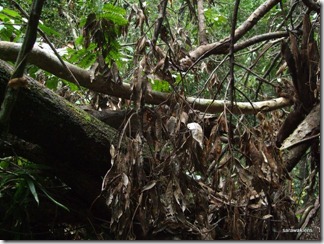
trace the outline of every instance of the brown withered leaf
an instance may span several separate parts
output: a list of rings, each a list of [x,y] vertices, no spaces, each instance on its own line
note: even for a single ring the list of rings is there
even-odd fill
[[[263,161],[263,157],[259,150],[256,146],[253,139],[250,139],[248,143],[248,155],[249,155],[251,159],[252,165],[255,165],[256,167],[260,167]]]
[[[290,43],[290,48],[294,58],[295,64],[295,68],[297,72],[299,72],[301,67],[300,66],[300,53],[299,51],[296,37],[291,33],[289,33]]]
[[[147,40],[145,36],[144,36],[140,38],[137,42],[135,54],[137,55],[141,55],[145,53],[145,49],[147,45]]]
[[[242,167],[239,161],[240,160],[235,160],[235,165],[238,172],[239,178],[242,183],[248,187],[250,187],[252,183],[253,176],[249,170]]]
[[[142,192],[152,189],[156,184],[158,182],[156,180],[152,180],[152,181],[148,183],[142,188]]]
[[[222,156],[221,160],[220,160],[217,168],[220,169],[224,167],[229,161],[230,163],[230,161],[232,157],[232,156],[228,150],[225,155],[224,153],[224,156]]]
[[[222,151],[222,146],[221,137],[218,135],[214,136],[216,137],[213,142],[209,143],[210,147],[211,147],[209,151],[208,159],[206,160],[210,161],[214,161],[212,160],[218,161],[221,155]]]
[[[174,181],[170,180],[167,186],[167,188],[165,194],[165,198],[167,214],[173,216],[176,212],[174,205],[173,196],[173,182]]]
[[[115,83],[120,85],[122,84],[122,80],[119,73],[119,70],[116,63],[114,62],[113,61],[110,67],[109,74],[110,81],[111,80]]]
[[[176,132],[177,123],[177,119],[173,116],[170,116],[170,117],[167,122],[166,124],[166,128],[168,132],[171,136]]]
[[[180,207],[183,213],[186,209],[186,206],[184,196],[180,187],[180,185],[178,180],[174,178],[173,180],[174,184],[174,189],[175,187],[173,194],[174,197],[177,203]]]
[[[156,116],[154,122],[154,128],[153,132],[156,140],[161,142],[162,141],[162,137],[163,129],[162,131],[163,126],[162,123],[162,119],[161,114],[162,116],[162,111],[157,110],[155,116]]]
[[[263,216],[262,219],[266,220],[267,219],[275,217],[274,216],[270,214],[267,214]]]
[[[183,111],[182,110],[180,117],[180,122],[184,124],[187,124],[189,117],[187,112]]]

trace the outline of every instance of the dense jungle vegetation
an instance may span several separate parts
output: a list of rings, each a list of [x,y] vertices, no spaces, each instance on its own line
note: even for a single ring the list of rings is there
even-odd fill
[[[320,240],[320,10],[320,2],[315,0],[150,0],[106,0],[1,0],[0,8],[0,238],[6,240],[270,240]]]

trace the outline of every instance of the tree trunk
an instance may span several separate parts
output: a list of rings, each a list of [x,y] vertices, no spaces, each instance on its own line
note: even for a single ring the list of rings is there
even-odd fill
[[[80,109],[76,107],[45,87],[28,77],[28,88],[22,88],[19,92],[17,101],[11,115],[9,132],[11,136],[4,138],[0,138],[0,157],[11,155],[16,155],[21,156],[36,163],[44,164],[52,167],[52,176],[56,175],[62,179],[81,200],[80,205],[84,205],[88,209],[96,197],[100,194],[102,179],[110,167],[110,161],[111,159],[109,151],[112,140],[115,138],[118,131],[112,128]],[[2,103],[6,87],[12,68],[2,61],[0,61],[0,102]],[[102,204],[101,209],[105,209]]]

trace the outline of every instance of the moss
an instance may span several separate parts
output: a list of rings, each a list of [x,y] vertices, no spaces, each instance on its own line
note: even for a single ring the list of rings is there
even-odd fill
[[[65,104],[72,109],[75,113],[79,115],[84,119],[89,122],[91,122],[95,119],[93,117],[86,112],[82,110],[75,105],[72,104],[68,102]]]

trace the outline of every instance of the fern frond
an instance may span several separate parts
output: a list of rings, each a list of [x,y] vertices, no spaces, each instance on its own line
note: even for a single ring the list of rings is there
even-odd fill
[[[117,25],[122,26],[126,25],[128,22],[126,18],[124,17],[126,14],[126,10],[120,7],[119,7],[108,3],[104,5],[102,15],[101,13],[101,18],[104,18],[113,22],[113,23]]]

